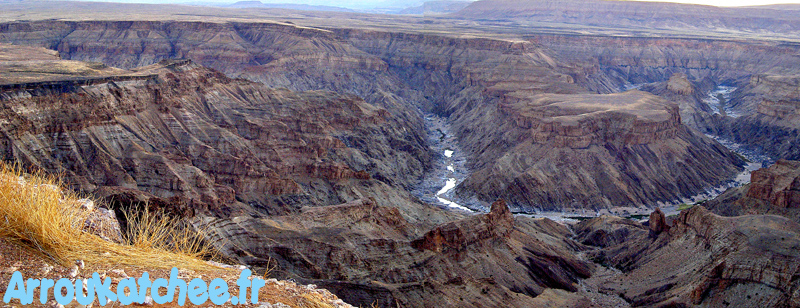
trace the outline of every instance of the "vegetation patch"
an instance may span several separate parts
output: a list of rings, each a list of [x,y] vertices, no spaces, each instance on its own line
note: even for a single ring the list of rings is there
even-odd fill
[[[68,191],[62,192],[60,183],[53,177],[40,174],[24,177],[19,167],[12,167],[2,163],[0,167],[0,237],[20,246],[29,248],[33,251],[64,265],[80,260],[90,264],[116,264],[157,268],[170,268],[175,267],[198,270],[208,270],[214,267],[202,259],[213,254],[213,249],[201,240],[202,235],[184,228],[178,228],[175,220],[166,216],[147,212],[128,216],[134,220],[135,227],[128,229],[128,244],[122,244],[107,240],[87,231],[89,211],[80,206],[81,202],[77,195]]]

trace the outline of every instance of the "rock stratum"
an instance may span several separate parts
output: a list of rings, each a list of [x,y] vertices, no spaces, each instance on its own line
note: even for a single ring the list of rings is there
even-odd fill
[[[429,160],[423,141],[410,132],[384,109],[369,104],[354,96],[323,92],[296,92],[272,89],[248,81],[232,79],[188,61],[168,61],[117,75],[82,73],[62,80],[2,85],[3,119],[1,155],[6,159],[20,162],[26,167],[64,174],[65,181],[83,192],[135,190],[166,199],[181,212],[225,215],[235,212],[288,213],[307,205],[325,205],[358,199],[362,193],[355,186],[371,191],[392,190],[388,184],[403,187],[415,182]],[[360,183],[353,186],[342,183]]]
[[[505,169],[490,167],[502,156],[537,156],[535,147],[527,146],[523,139],[505,139],[499,127],[506,127],[514,116],[500,115],[500,106],[506,98],[518,94],[589,94],[590,85],[607,88],[619,80],[610,77],[599,83],[586,78],[594,71],[591,67],[564,64],[550,51],[537,44],[526,41],[479,38],[456,38],[448,36],[349,29],[318,29],[281,24],[251,23],[144,22],[38,22],[5,24],[0,34],[2,41],[55,48],[66,59],[102,62],[127,68],[151,64],[163,58],[183,57],[220,70],[224,73],[262,82],[266,85],[301,90],[323,89],[358,95],[373,105],[384,109],[409,128],[409,147],[419,147],[424,132],[422,116],[417,110],[449,115],[459,141],[468,156],[468,167],[477,170],[466,183],[476,183],[491,177],[494,186],[460,185],[457,193],[467,199],[477,195],[487,205],[499,197],[506,199],[514,210],[552,209],[564,206],[595,209],[613,206],[644,206],[662,202],[671,202],[724,182],[734,174],[739,163],[728,154],[705,155],[714,152],[725,151],[703,137],[692,133],[681,134],[684,145],[690,143],[699,153],[693,160],[654,155],[640,161],[642,169],[615,174],[619,167],[585,169],[580,173],[591,185],[583,186],[579,179],[569,181],[577,191],[573,193],[537,182],[556,183],[562,180],[550,171],[535,169],[529,164],[523,166],[526,173],[539,174],[538,179],[494,173]],[[675,164],[683,165],[670,175],[679,183],[664,186],[632,185],[622,182],[643,179],[647,182],[657,182],[656,172],[642,173],[643,169],[656,169]],[[599,165],[616,165],[616,160],[634,161],[637,154],[624,149],[611,148],[606,154],[587,154]],[[582,138],[598,147],[614,144],[612,133],[586,133]],[[405,170],[417,175],[432,157],[422,151]],[[601,187],[590,183],[616,177],[618,184]],[[638,137],[640,145],[663,142],[649,137]],[[585,154],[571,147],[563,147],[574,158]],[[397,170],[403,184],[413,183],[404,171]],[[608,118],[597,118],[588,122],[610,123]],[[602,117],[599,113],[587,113],[585,118]],[[397,176],[381,178],[385,181],[399,181]],[[590,125],[582,129],[605,129]],[[504,187],[516,187],[507,193]],[[552,203],[540,204],[543,199]]]
[[[792,156],[797,97],[795,72],[800,66],[792,13],[753,11],[759,18],[738,20],[729,11],[690,6],[596,1],[583,8],[571,1],[562,9],[554,2],[529,3],[479,1],[448,17],[397,17],[392,25],[373,24],[382,17],[333,13],[297,15],[257,9],[264,16],[229,19],[195,15],[207,11],[169,6],[121,6],[137,12],[146,7],[153,18],[132,14],[128,21],[74,19],[18,21],[24,13],[0,23],[0,43],[0,59],[0,156],[28,168],[60,174],[73,189],[103,197],[110,207],[143,206],[165,210],[208,232],[206,237],[227,258],[263,270],[272,269],[275,277],[323,286],[351,304],[393,307],[453,307],[732,306],[798,307],[798,227],[790,213],[774,210],[794,208],[797,165],[782,160],[770,169],[755,172],[751,186],[729,191],[707,205],[714,211],[748,216],[722,217],[697,206],[673,218],[655,210],[646,224],[607,215],[572,226],[511,214],[515,211],[600,209],[673,203],[731,180],[745,161],[695,129],[774,149],[775,156]],[[479,198],[478,213],[453,212],[423,203],[409,193],[440,157],[428,147],[424,116],[428,112],[447,119],[472,171],[456,189],[458,198]],[[708,91],[723,83],[738,88],[727,103],[739,116],[715,115],[702,100]],[[166,18],[154,9],[187,11],[198,19]],[[333,24],[331,16],[360,20],[356,23]],[[762,40],[751,29],[775,28]],[[722,28],[707,39],[685,30],[702,32]],[[665,7],[663,18],[650,14],[652,7]],[[609,30],[601,27],[620,19],[628,19]],[[507,14],[512,19],[488,20],[495,14]],[[69,4],[75,6],[113,7],[108,4]],[[398,21],[417,23],[395,30]],[[723,200],[735,206],[711,206]],[[529,24],[546,30],[526,31]],[[218,14],[240,14],[232,9]]]
[[[710,307],[730,306],[735,307],[755,306],[764,307],[797,307],[800,303],[799,285],[795,278],[799,270],[797,248],[800,243],[800,225],[784,217],[767,215],[753,215],[733,217],[724,217],[713,214],[701,206],[695,206],[673,219],[671,225],[664,224],[664,215],[658,211],[651,215],[649,233],[636,223],[621,224],[604,216],[578,226],[581,233],[594,234],[608,234],[605,230],[616,227],[615,236],[607,236],[602,241],[596,236],[590,236],[583,242],[599,244],[602,248],[589,253],[591,257],[600,262],[620,269],[621,273],[606,282],[600,292],[618,294],[633,306]]]
[[[349,203],[321,208],[304,208],[299,215],[273,216],[263,219],[244,217],[202,220],[196,223],[207,226],[212,239],[223,239],[222,252],[242,262],[266,267],[273,261],[280,272],[278,277],[291,278],[318,285],[330,290],[357,305],[401,306],[406,307],[456,306],[495,306],[544,307],[543,298],[536,297],[556,293],[558,300],[573,304],[586,302],[585,298],[569,292],[577,292],[579,279],[590,276],[592,265],[573,256],[572,252],[580,245],[564,237],[571,232],[565,227],[546,220],[535,220],[513,217],[504,201],[495,201],[490,212],[443,224],[427,230],[409,223],[397,210],[381,206],[372,200],[359,200]]]
[[[585,299],[575,294],[579,279],[590,276],[592,266],[571,254],[580,246],[566,238],[569,229],[549,221],[514,218],[504,201],[495,202],[489,213],[466,217],[418,202],[403,188],[414,176],[380,173],[386,161],[399,164],[383,169],[388,172],[414,167],[418,175],[425,167],[425,161],[405,161],[403,157],[416,147],[402,145],[408,129],[393,130],[399,119],[357,97],[322,91],[297,92],[268,88],[250,81],[231,78],[187,60],[165,60],[150,66],[127,70],[96,66],[94,70],[84,69],[92,64],[59,60],[43,49],[31,49],[41,55],[9,61],[15,68],[52,67],[60,69],[37,82],[29,81],[27,70],[19,79],[13,70],[3,77],[17,81],[0,85],[3,108],[2,154],[6,159],[20,162],[24,168],[62,174],[63,180],[82,192],[104,197],[107,205],[116,210],[145,206],[185,218],[207,232],[207,237],[225,257],[264,270],[277,266],[275,276],[323,286],[358,305],[459,306],[485,302],[491,305],[544,306],[548,296],[563,302],[585,303]],[[427,155],[425,148],[418,151],[419,158]]]
[[[714,183],[707,179],[722,179],[738,170],[739,158],[728,153],[727,149],[681,125],[678,107],[646,92],[630,91],[623,93],[603,95],[591,94],[534,94],[523,92],[508,93],[498,107],[497,132],[477,137],[483,141],[480,148],[492,148],[499,144],[509,145],[507,150],[495,156],[481,157],[481,161],[491,162],[476,169],[460,188],[464,191],[474,191],[484,198],[492,196],[506,198],[522,209],[540,209],[555,210],[567,208],[579,208],[600,209],[623,205],[647,204],[653,200],[675,200]]]
[[[800,223],[800,161],[779,160],[768,168],[764,168],[754,171],[751,176],[751,183],[741,187],[729,190],[713,200],[707,202],[706,207],[715,213],[726,216],[732,216],[762,214],[767,214],[784,216]]]

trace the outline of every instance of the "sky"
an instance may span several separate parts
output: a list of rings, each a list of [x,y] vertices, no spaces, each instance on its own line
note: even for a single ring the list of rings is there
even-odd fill
[[[796,4],[800,3],[800,1],[782,0],[775,1],[773,0],[672,0],[668,1],[660,0],[637,0],[640,1],[648,1],[669,2],[686,3],[707,5],[722,6],[754,6],[758,5],[779,4],[792,3]]]
[[[287,3],[335,6],[359,9],[382,7],[407,7],[419,5],[427,0],[259,0],[264,3]],[[720,6],[749,6],[773,4],[782,4],[787,3],[800,4],[800,0],[634,0],[637,1],[672,2]],[[87,1],[120,2],[133,3],[234,3],[242,0],[83,0]],[[474,0],[465,0],[468,1],[476,1]]]

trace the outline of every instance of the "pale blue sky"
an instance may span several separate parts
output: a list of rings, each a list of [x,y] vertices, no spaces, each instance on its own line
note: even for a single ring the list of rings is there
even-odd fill
[[[406,7],[419,5],[427,0],[259,0],[264,3],[286,3],[333,6],[361,9],[380,7]],[[669,2],[686,3],[720,6],[749,6],[775,4],[783,4],[787,3],[800,4],[800,0],[633,0],[637,1]],[[117,2],[134,3],[173,3],[177,4],[184,3],[234,3],[242,0],[83,0],[87,1]]]

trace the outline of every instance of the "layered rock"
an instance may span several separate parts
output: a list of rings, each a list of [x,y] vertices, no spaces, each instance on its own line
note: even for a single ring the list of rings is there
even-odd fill
[[[369,191],[380,190],[385,195],[402,201],[403,195],[384,185],[375,185],[376,178],[396,187],[406,187],[416,182],[430,159],[423,142],[384,109],[371,105],[356,97],[325,92],[297,93],[285,90],[273,90],[248,81],[230,79],[221,74],[186,61],[163,63],[113,76],[90,76],[35,84],[13,84],[1,89],[3,127],[0,156],[19,161],[27,166],[65,175],[65,180],[79,190],[91,192],[108,185],[143,191],[164,199],[174,198],[180,212],[187,214],[245,212],[279,213],[296,210],[303,204],[325,205],[355,199]]]
[[[582,84],[602,92],[615,92],[614,84],[631,84],[656,83],[639,88],[680,103],[683,120],[686,124],[703,132],[721,136],[727,139],[755,148],[762,149],[773,158],[798,159],[796,118],[797,82],[792,76],[800,69],[797,46],[777,42],[759,42],[722,39],[717,40],[684,39],[670,38],[616,37],[608,35],[566,35],[538,34],[530,37],[531,41],[558,52],[562,61],[569,61],[595,70],[587,79],[578,79]],[[726,104],[735,114],[712,116],[710,109],[702,103],[703,93],[685,95],[668,89],[669,80],[673,81],[673,90],[677,80],[670,79],[677,74],[685,75],[689,81],[695,84],[695,89],[704,92],[711,91],[707,84],[725,84],[739,87]]]
[[[598,208],[621,205],[648,205],[703,191],[707,186],[717,184],[733,172],[736,162],[723,152],[723,158],[712,158],[707,155],[718,150],[710,141],[691,137],[689,142],[701,152],[693,154],[677,153],[675,157],[697,157],[692,162],[663,156],[668,164],[684,166],[670,179],[655,185],[616,184],[604,187],[578,188],[575,194],[559,191],[552,185],[543,185],[533,193],[529,180],[513,183],[521,170],[495,176],[490,172],[480,172],[504,155],[519,157],[540,155],[522,139],[507,138],[497,128],[504,124],[493,117],[506,118],[498,106],[506,100],[546,93],[567,94],[590,93],[584,86],[592,84],[605,89],[612,88],[614,81],[598,85],[587,80],[588,68],[582,65],[568,66],[557,60],[555,54],[530,41],[480,38],[457,38],[449,36],[354,29],[323,30],[282,24],[228,23],[215,24],[172,22],[40,22],[8,24],[4,30],[4,41],[56,46],[61,54],[72,59],[116,62],[121,65],[145,64],[164,57],[188,57],[205,64],[221,68],[227,73],[294,89],[322,88],[358,94],[374,105],[380,106],[407,125],[405,142],[393,146],[414,149],[423,142],[422,118],[416,107],[449,116],[463,149],[468,153],[469,167],[480,171],[467,183],[478,183],[489,178],[495,185],[489,188],[470,185],[459,187],[459,194],[465,197],[478,196],[487,203],[500,196],[497,192],[504,187],[520,187],[503,196],[512,203],[515,210],[530,210],[534,208],[556,208],[564,206]],[[587,170],[580,176],[590,182],[631,182],[655,177],[657,173],[637,171],[616,176],[615,166],[598,170]],[[592,143],[598,148],[616,138],[615,128],[600,134],[564,135],[554,138],[585,147]],[[616,164],[608,160],[633,161],[637,159],[635,153],[615,147],[598,156],[597,163],[602,166]],[[640,123],[636,126],[646,131],[625,135],[639,144],[653,134],[673,134],[682,128],[671,131]],[[558,173],[545,172],[538,175],[542,183],[558,183]],[[617,118],[604,116],[586,127],[607,126]],[[562,149],[577,162],[585,153],[568,146]],[[117,56],[126,45],[133,49],[133,55]],[[128,42],[123,38],[136,32],[139,39]],[[425,153],[415,153],[416,160],[427,161]],[[678,184],[659,185],[682,176]],[[721,165],[709,174],[707,165]],[[175,46],[168,53],[159,46]],[[396,174],[418,171],[412,167]],[[397,177],[383,177],[382,181],[394,181]],[[549,138],[545,131],[536,138]],[[400,182],[406,187],[411,182],[404,179]],[[703,181],[693,181],[704,175]]]
[[[741,41],[722,39],[716,40],[661,37],[624,37],[608,35],[568,35],[536,34],[529,37],[531,41],[553,50],[559,54],[562,61],[581,63],[607,75],[618,77],[625,81],[635,84],[666,81],[675,73],[685,74],[691,80],[702,80],[708,76],[720,83],[726,82],[730,83],[749,78],[752,74],[763,73],[780,67],[792,70],[800,69],[800,62],[796,56],[798,51],[797,47],[778,43]]]
[[[754,75],[743,86],[733,93],[730,105],[741,117],[715,119],[714,128],[716,133],[734,141],[752,146],[761,150],[766,154],[774,158],[778,158],[795,160],[800,159],[800,147],[798,147],[800,128],[800,79],[794,77],[791,69],[776,69],[775,72]]]
[[[473,174],[458,188],[459,192],[474,191],[483,198],[500,197],[507,199],[520,210],[572,208],[600,209],[615,206],[637,206],[652,205],[658,201],[673,201],[710,185],[724,181],[738,171],[741,160],[721,146],[683,126],[676,106],[647,93],[636,91],[608,95],[586,94],[553,95],[549,94],[533,94],[520,91],[505,94],[503,103],[499,104],[498,111],[481,120],[494,124],[496,128],[478,136],[479,144],[476,148],[489,149],[478,157]]]
[[[346,301],[361,305],[376,303],[381,306],[425,307],[438,306],[512,306],[540,307],[543,301],[534,299],[537,295],[556,293],[561,301],[581,301],[580,297],[559,290],[576,291],[578,279],[590,275],[591,266],[570,254],[578,244],[565,239],[570,230],[551,222],[513,217],[503,200],[493,203],[491,212],[440,225],[430,229],[423,229],[405,220],[398,210],[384,206],[372,200],[360,200],[330,207],[303,208],[299,215],[276,216],[260,219],[245,217],[200,220],[195,223],[207,228],[211,240],[217,243],[223,253],[245,263],[260,267],[277,264],[278,276],[316,284],[334,291]]]
[[[647,232],[646,228],[637,222],[615,216],[602,215],[602,216],[581,222],[575,225],[576,240],[587,245],[601,247],[606,247],[615,246],[640,237],[646,236]]]
[[[634,306],[687,306],[694,305],[704,307],[733,306],[792,307],[800,305],[799,285],[795,278],[800,270],[800,255],[796,252],[800,241],[800,225],[785,218],[777,216],[759,215],[732,217],[717,216],[701,206],[696,206],[691,209],[682,212],[669,229],[663,229],[652,237],[643,236],[590,253],[595,259],[621,269],[623,273],[608,280],[600,292],[619,294]],[[652,215],[649,223],[652,227],[660,215]],[[642,227],[631,227],[633,231]]]
[[[721,29],[742,31],[768,29],[773,32],[782,33],[797,33],[800,29],[796,26],[797,16],[792,16],[791,11],[777,10],[765,8],[732,8],[672,3],[659,3],[597,0],[587,1],[571,0],[567,1],[483,0],[475,2],[455,15],[462,18],[545,22],[589,25],[615,29],[680,29],[686,31],[717,31]]]
[[[781,215],[794,220],[800,222],[800,162],[783,160],[779,160],[768,168],[764,168],[754,171],[751,176],[751,183],[743,187],[729,190],[713,200],[708,201],[706,206],[715,213],[726,216],[732,216],[754,214],[766,214]]]

